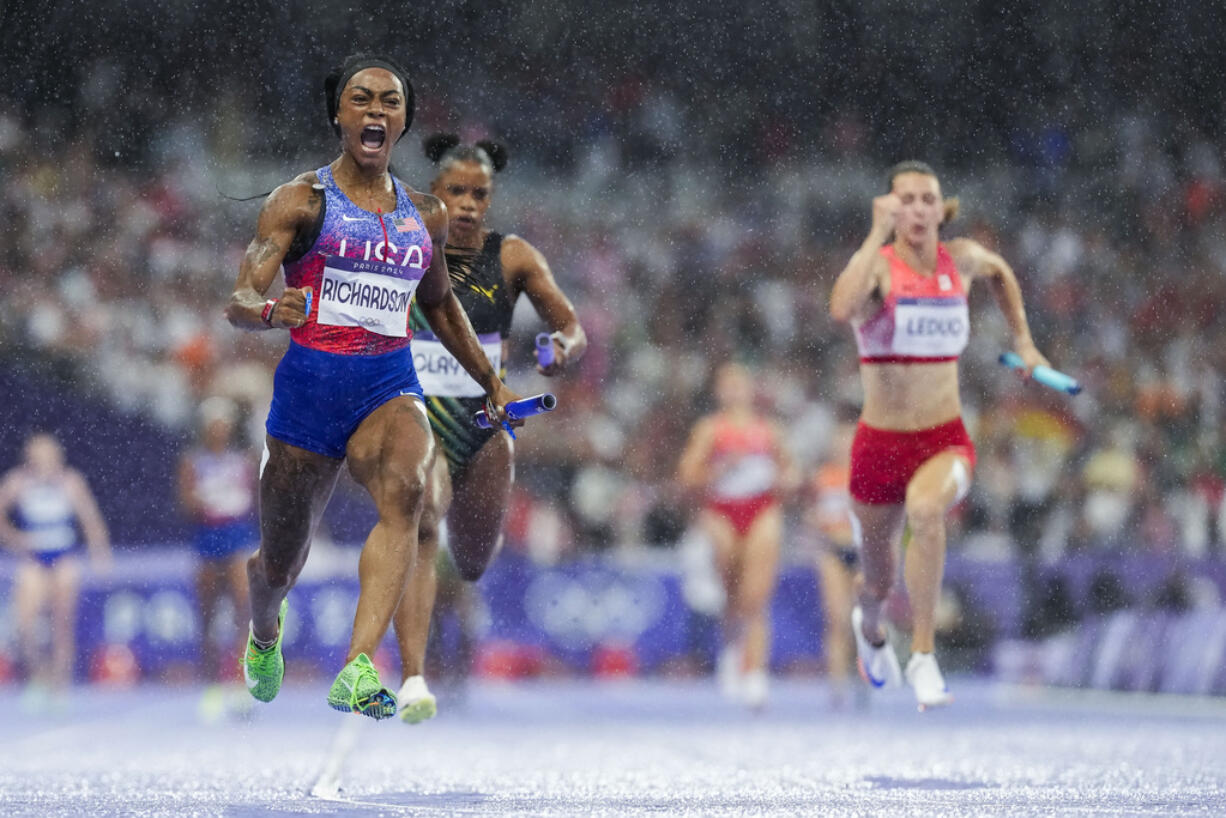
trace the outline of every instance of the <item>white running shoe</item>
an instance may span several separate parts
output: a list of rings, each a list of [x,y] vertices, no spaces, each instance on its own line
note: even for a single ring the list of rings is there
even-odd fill
[[[434,717],[437,711],[437,704],[436,697],[429,691],[423,676],[417,675],[406,679],[397,696],[398,706],[398,713],[402,721],[408,724],[417,724]]]
[[[888,641],[879,646],[872,645],[864,635],[862,627],[863,613],[860,606],[856,605],[853,609],[851,619],[858,654],[857,663],[861,675],[873,688],[896,688],[902,685],[902,674],[898,659]]]
[[[734,645],[729,645],[724,647],[718,658],[716,674],[720,692],[727,699],[736,701],[742,694],[741,686],[743,681],[741,653],[738,647]]]
[[[943,676],[933,653],[912,653],[908,662],[905,673],[907,680],[914,690],[919,708],[921,712],[927,709],[948,705],[953,699],[949,692]]]
[[[758,669],[746,673],[741,679],[741,696],[744,703],[752,710],[759,711],[764,708],[768,697],[769,681],[766,670]]]

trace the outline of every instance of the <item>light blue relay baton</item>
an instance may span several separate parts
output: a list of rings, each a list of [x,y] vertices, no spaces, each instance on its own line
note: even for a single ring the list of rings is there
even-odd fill
[[[1034,380],[1052,389],[1072,395],[1078,395],[1082,390],[1082,386],[1075,378],[1046,366],[1039,365],[1034,367],[1031,374]],[[1025,365],[1021,357],[1016,352],[1007,352],[1000,355],[999,360],[1001,364],[1014,369],[1025,369]]]

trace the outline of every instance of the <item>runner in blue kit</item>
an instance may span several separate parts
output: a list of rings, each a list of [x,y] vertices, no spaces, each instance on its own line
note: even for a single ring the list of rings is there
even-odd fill
[[[17,632],[29,685],[25,702],[34,707],[63,705],[65,690],[71,685],[76,657],[76,620],[82,573],[82,534],[94,569],[108,571],[112,558],[109,534],[94,497],[83,475],[65,462],[64,448],[53,435],[37,432],[26,441],[23,463],[0,477],[0,542],[20,557],[14,576],[13,598]],[[51,657],[44,656],[40,620],[44,608],[50,611]],[[54,699],[43,701],[49,693]]]
[[[435,716],[436,702],[424,679],[424,659],[440,574],[436,571],[441,523],[446,519],[451,565],[445,562],[442,580],[450,585],[446,599],[457,599],[463,594],[454,578],[473,583],[481,577],[499,547],[514,474],[514,452],[512,438],[500,429],[478,429],[472,422],[473,414],[481,407],[481,387],[464,373],[448,350],[426,330],[416,309],[412,313],[414,361],[420,368],[430,422],[441,453],[430,475],[419,531],[419,549],[409,588],[393,620],[402,659],[401,720],[413,724]],[[544,256],[523,238],[488,230],[484,224],[494,189],[493,177],[507,162],[506,147],[487,141],[464,145],[454,134],[437,134],[425,140],[426,155],[440,166],[430,188],[447,206],[450,224],[445,252],[454,290],[478,333],[492,365],[504,368],[508,356],[512,311],[522,293],[551,328],[552,362],[537,367],[542,374],[553,376],[581,359],[588,342],[575,310],[558,285]]]
[[[231,323],[246,330],[290,329],[290,345],[276,372],[260,479],[260,548],[248,563],[252,621],[243,668],[252,696],[270,702],[279,691],[285,669],[281,649],[287,595],[307,559],[311,537],[344,463],[374,501],[380,518],[365,542],[359,564],[361,589],[346,663],[327,695],[334,709],[385,719],[396,712],[396,695],[384,686],[370,660],[397,607],[417,549],[417,528],[434,445],[410,351],[409,306],[413,297],[434,334],[481,387],[488,411],[505,422],[505,404],[519,397],[505,387],[484,352],[451,286],[444,255],[434,249],[446,245],[447,209],[437,198],[411,190],[389,172],[390,150],[411,124],[414,96],[405,72],[388,57],[352,55],[324,81],[330,123],[341,142],[342,154],[329,165],[301,175],[272,192],[262,210],[226,312]],[[265,295],[284,264],[286,288],[279,299]]]
[[[213,395],[200,403],[200,440],[181,460],[177,478],[181,510],[194,526],[192,542],[197,558],[195,585],[200,637],[199,676],[207,684],[199,713],[207,722],[222,716],[228,708],[230,683],[237,683],[234,666],[230,661],[220,662],[214,637],[215,623],[223,597],[232,603],[235,646],[245,642],[248,610],[246,563],[259,538],[255,523],[256,497],[255,463],[235,435],[239,408],[228,398]],[[244,692],[234,706],[251,705]]]

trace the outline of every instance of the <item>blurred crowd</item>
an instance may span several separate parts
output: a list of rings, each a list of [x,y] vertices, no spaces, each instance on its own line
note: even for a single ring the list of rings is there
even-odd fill
[[[555,390],[562,410],[524,429],[509,539],[548,561],[576,551],[675,544],[688,514],[673,483],[677,458],[693,419],[710,408],[711,371],[735,357],[754,367],[764,405],[787,427],[798,462],[812,472],[826,459],[837,428],[855,419],[860,389],[852,334],[826,315],[829,287],[868,229],[871,197],[884,191],[884,171],[898,159],[921,158],[937,166],[946,195],[961,196],[963,216],[946,235],[973,235],[1011,261],[1022,284],[1035,339],[1054,365],[1082,379],[1087,391],[1074,399],[1022,382],[995,362],[1009,344],[1005,325],[987,291],[973,299],[973,346],[963,358],[963,397],[980,458],[973,492],[958,513],[959,540],[984,557],[1053,559],[1071,551],[1111,549],[1221,556],[1226,538],[1226,443],[1221,434],[1226,367],[1226,196],[1221,147],[1212,138],[1222,113],[1197,91],[1217,63],[1191,64],[1203,41],[1196,11],[1149,31],[1118,21],[1109,37],[1076,23],[1094,15],[1070,7],[1029,25],[1029,2],[989,15],[974,3],[962,3],[980,24],[965,48],[952,48],[947,24],[914,14],[877,20],[868,7],[805,14],[799,3],[775,2],[775,13],[720,19],[635,7],[585,10],[581,18],[565,2],[496,10],[456,1],[419,14],[391,33],[353,16],[341,33],[293,53],[258,36],[269,28],[322,26],[278,10],[274,20],[230,20],[222,38],[203,3],[180,8],[147,49],[141,16],[60,33],[83,59],[57,62],[54,49],[22,52],[8,100],[0,96],[0,214],[8,239],[0,264],[0,340],[6,357],[36,355],[66,362],[119,405],[144,412],[190,439],[200,401],[220,393],[243,405],[251,444],[257,446],[284,333],[239,333],[220,315],[261,203],[256,195],[335,154],[316,88],[324,70],[311,48],[339,57],[353,40],[406,55],[418,85],[417,120],[397,151],[395,168],[413,187],[427,188],[431,175],[418,140],[437,128],[506,141],[512,162],[499,179],[490,225],[525,237],[544,252],[579,312],[592,344],[577,371],[547,382],[530,368],[531,335],[540,328],[525,303],[516,320],[510,380],[521,393]],[[874,41],[895,42],[909,26],[927,32],[918,51],[884,50],[881,71],[867,71]],[[803,551],[802,497],[790,541]],[[1144,66],[1178,44],[1183,50],[1150,72]],[[1012,103],[993,105],[988,90],[1006,87]],[[1062,48],[1035,45],[1059,31]],[[59,81],[63,99],[44,91]]]

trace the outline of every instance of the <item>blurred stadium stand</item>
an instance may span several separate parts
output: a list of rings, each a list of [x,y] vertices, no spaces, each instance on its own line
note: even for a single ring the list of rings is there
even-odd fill
[[[259,206],[222,197],[255,195],[334,156],[318,89],[326,67],[357,46],[394,53],[411,67],[419,104],[415,124],[395,156],[399,174],[422,189],[432,173],[416,146],[436,128],[507,141],[513,160],[500,179],[490,226],[522,234],[544,251],[587,327],[593,348],[576,372],[548,385],[527,368],[534,319],[517,316],[512,381],[522,391],[555,388],[563,409],[522,433],[511,548],[546,566],[601,552],[670,551],[685,519],[669,481],[691,417],[709,408],[708,376],[715,362],[741,355],[758,369],[766,404],[792,431],[796,453],[809,468],[821,460],[831,423],[859,398],[853,341],[824,312],[831,281],[862,237],[885,168],[899,159],[921,157],[939,168],[945,192],[962,197],[964,215],[950,232],[973,235],[1001,252],[1019,271],[1036,340],[1057,366],[1081,377],[1088,391],[1075,400],[1020,384],[993,363],[1006,335],[989,297],[977,301],[973,347],[963,359],[963,397],[981,458],[974,490],[956,519],[953,540],[966,561],[1012,567],[1025,620],[1044,638],[1094,603],[1085,583],[1074,586],[1064,613],[1047,598],[1051,574],[1078,560],[1157,559],[1192,612],[1220,607],[1222,583],[1197,581],[1226,555],[1226,312],[1226,208],[1220,91],[1226,56],[1213,35],[1226,25],[1226,10],[1208,5],[1166,10],[1135,0],[1073,4],[962,2],[881,13],[887,4],[771,2],[717,12],[702,4],[589,6],[559,0],[495,8],[469,1],[382,8],[378,16],[348,13],[351,4],[323,3],[311,14],[217,3],[10,4],[0,11],[0,47],[11,79],[0,93],[0,219],[7,240],[0,261],[0,466],[12,465],[29,430],[48,427],[69,442],[69,458],[92,481],[118,544],[129,549],[177,543],[185,533],[171,491],[173,470],[201,398],[224,392],[244,405],[251,444],[257,448],[274,365],[286,341],[282,334],[241,335],[220,317]],[[357,489],[341,485],[326,536],[345,545],[360,541],[369,513]],[[809,562],[808,532],[793,523],[788,538],[792,563]]]

